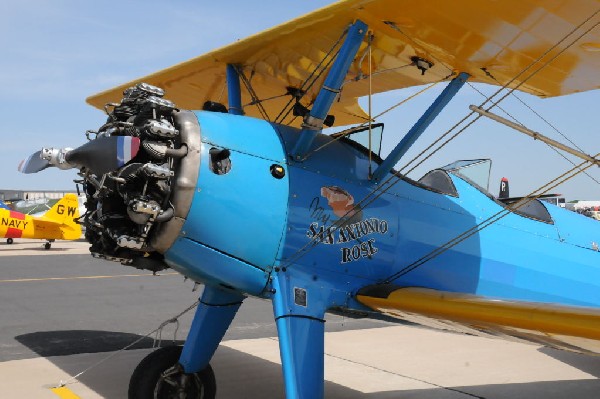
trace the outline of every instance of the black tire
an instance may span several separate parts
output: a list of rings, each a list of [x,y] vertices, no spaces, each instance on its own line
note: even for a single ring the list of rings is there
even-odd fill
[[[6,242],[8,243],[6,244],[13,244],[14,241],[13,238],[8,238]]]
[[[128,399],[163,399],[180,398],[178,391],[179,386],[173,386],[180,384],[183,371],[178,363],[182,350],[182,346],[167,346],[159,349],[151,353],[140,362],[134,371],[130,380],[128,395]],[[187,374],[188,380],[185,390],[187,399],[214,399],[216,395],[216,380],[212,369],[209,364],[204,370],[193,374]],[[173,372],[168,376],[164,375],[165,371]],[[170,383],[165,382],[168,378]]]
[[[44,248],[47,250],[49,250],[51,247],[51,243],[48,242],[44,244]]]

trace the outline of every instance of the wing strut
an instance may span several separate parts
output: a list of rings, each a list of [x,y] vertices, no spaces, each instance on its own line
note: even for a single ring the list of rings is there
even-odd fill
[[[531,137],[535,140],[539,140],[551,146],[562,150],[593,164],[600,166],[600,160],[592,156],[576,150],[559,142],[556,141],[516,123],[510,121],[497,115],[474,105],[470,105],[468,109],[480,114],[514,129]]]
[[[241,100],[241,92],[239,76],[236,66],[231,64],[227,64],[226,69],[226,78],[228,91],[229,113],[236,115],[243,115],[243,110]]]
[[[347,36],[333,65],[327,76],[325,81],[318,94],[313,107],[310,112],[305,118],[303,122],[300,137],[292,152],[293,157],[296,161],[300,161],[309,149],[315,137],[322,129],[324,120],[340,90],[341,86],[358,51],[361,43],[367,31],[368,27],[364,22],[357,20],[349,29]]]
[[[384,161],[375,171],[373,175],[373,181],[377,183],[381,181],[391,170],[395,165],[430,124],[440,113],[454,96],[466,82],[470,75],[463,72],[453,79],[421,117],[409,131],[392,151]]]

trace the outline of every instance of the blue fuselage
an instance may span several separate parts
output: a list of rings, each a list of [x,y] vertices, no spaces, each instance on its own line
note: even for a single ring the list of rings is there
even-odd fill
[[[600,307],[600,223],[554,206],[546,205],[552,221],[543,221],[513,213],[478,231],[477,225],[504,209],[503,205],[467,181],[451,173],[446,174],[457,192],[452,195],[391,174],[392,183],[384,193],[369,178],[369,163],[374,170],[379,165],[369,159],[367,153],[343,141],[334,141],[328,136],[318,135],[312,148],[328,144],[302,162],[292,162],[288,155],[298,139],[298,130],[256,119],[219,113],[198,112],[202,142],[200,171],[193,203],[180,236],[165,256],[171,267],[198,281],[228,287],[253,295],[270,297],[270,279],[273,268],[285,269],[294,282],[301,281],[311,301],[317,301],[325,310],[334,307],[361,308],[352,298],[360,287],[380,282],[412,265],[417,267],[393,280],[397,285],[416,286],[509,299]],[[211,166],[210,149],[228,149],[231,168],[226,174],[216,174]],[[471,236],[424,262],[418,261],[466,231],[476,231]],[[283,167],[284,177],[274,175],[273,166]]]

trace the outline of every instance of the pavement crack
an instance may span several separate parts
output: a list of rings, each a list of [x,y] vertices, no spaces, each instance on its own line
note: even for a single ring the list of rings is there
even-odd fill
[[[485,397],[470,393],[456,388],[448,387],[414,377],[394,372],[374,366],[342,357],[326,353],[325,354],[326,356],[364,367],[383,372],[389,374],[408,379],[426,384],[432,386],[446,390],[462,394],[473,398],[480,399],[486,399]]]

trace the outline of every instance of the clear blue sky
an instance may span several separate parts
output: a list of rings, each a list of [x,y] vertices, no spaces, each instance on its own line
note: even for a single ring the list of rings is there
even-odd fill
[[[85,142],[84,131],[99,128],[105,119],[104,114],[83,102],[89,95],[183,61],[331,3],[323,0],[295,1],[278,0],[210,2],[202,1],[158,1],[154,0],[85,2],[73,0],[33,1],[4,2],[0,8],[0,129],[0,189],[72,189],[75,173],[50,169],[36,175],[22,175],[15,170],[19,161],[44,146],[76,146]],[[493,158],[491,191],[496,192],[501,176],[509,177],[513,196],[525,194],[564,172],[572,165],[540,143],[491,122],[481,122],[470,128],[457,140],[414,172],[415,179],[430,169],[460,159]],[[520,97],[587,152],[595,154],[600,151],[597,117],[600,92],[596,91],[544,101],[522,93]],[[471,88],[465,88],[408,154],[409,158],[466,114],[469,104],[479,104],[483,98]],[[384,119],[386,126],[383,155],[390,150],[433,99],[436,92],[421,97]],[[600,199],[600,185],[583,175],[554,191],[564,194],[570,199]],[[553,130],[532,116],[518,101],[510,100],[502,105],[529,127],[562,140]],[[411,90],[387,93],[375,99],[375,113],[407,96]],[[593,167],[589,173],[600,182],[599,168]],[[490,87],[477,87],[490,93]]]

